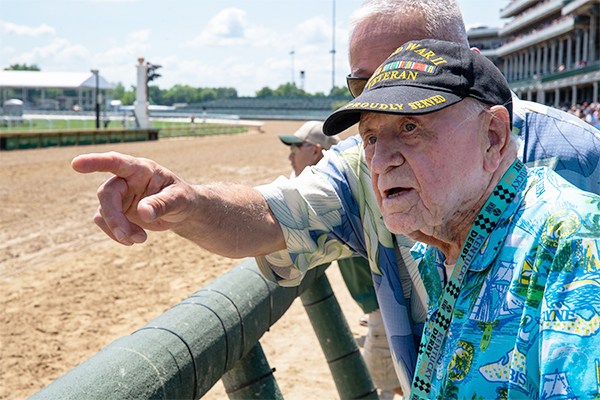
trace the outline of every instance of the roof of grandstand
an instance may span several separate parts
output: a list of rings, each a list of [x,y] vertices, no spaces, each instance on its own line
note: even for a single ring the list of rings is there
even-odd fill
[[[7,88],[45,89],[50,88],[75,89],[94,89],[96,86],[96,78],[94,74],[90,72],[64,72],[20,71],[4,70],[0,72],[0,87]],[[111,90],[115,88],[100,75],[98,85],[101,90]]]

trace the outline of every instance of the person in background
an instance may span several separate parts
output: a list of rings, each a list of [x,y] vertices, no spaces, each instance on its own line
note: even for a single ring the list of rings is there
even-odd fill
[[[344,281],[352,297],[367,316],[365,321],[368,331],[363,344],[364,351],[363,356],[375,384],[380,391],[380,399],[393,399],[394,391],[398,392],[400,385],[396,376],[393,364],[371,275],[369,263],[364,257],[356,256],[337,260]],[[279,139],[290,148],[289,157],[293,170],[289,179],[293,179],[300,175],[305,168],[315,165],[323,158],[323,151],[328,150],[340,141],[337,136],[326,136],[323,132],[323,122],[317,121],[309,121],[304,124],[292,135],[279,135]]]
[[[279,139],[290,148],[289,160],[293,169],[290,179],[297,177],[306,167],[314,165],[323,158],[323,151],[328,150],[334,145],[339,142],[339,138],[335,136],[327,136],[323,134],[322,129],[323,122],[317,121],[308,121],[301,126],[293,135],[279,135]]]

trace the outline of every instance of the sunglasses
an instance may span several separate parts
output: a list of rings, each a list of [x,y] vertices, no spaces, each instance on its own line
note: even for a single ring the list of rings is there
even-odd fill
[[[353,77],[349,74],[346,78],[348,88],[351,94],[354,98],[358,97],[363,91],[366,84],[369,78],[361,77]]]
[[[301,147],[308,146],[313,146],[313,144],[307,143],[295,143],[290,145],[290,149],[291,153],[296,154],[299,152]]]

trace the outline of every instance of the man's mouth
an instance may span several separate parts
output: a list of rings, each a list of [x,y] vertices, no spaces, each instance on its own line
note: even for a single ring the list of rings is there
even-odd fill
[[[410,190],[412,189],[408,188],[396,187],[385,191],[386,198],[392,198],[397,197]]]

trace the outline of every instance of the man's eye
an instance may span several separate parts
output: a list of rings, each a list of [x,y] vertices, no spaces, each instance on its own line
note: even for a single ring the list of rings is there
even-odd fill
[[[407,123],[406,125],[405,123],[404,129],[407,131],[411,131],[415,129],[416,129],[416,124],[412,123]]]
[[[375,144],[377,140],[377,138],[373,136],[367,138],[367,143],[371,145]]]

